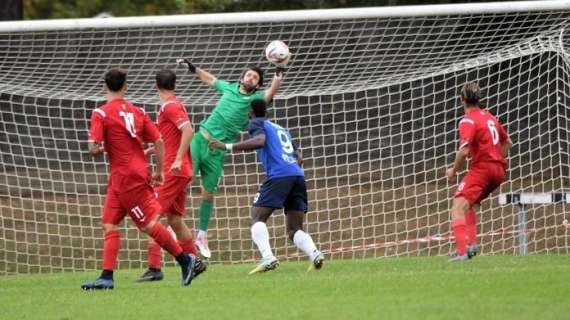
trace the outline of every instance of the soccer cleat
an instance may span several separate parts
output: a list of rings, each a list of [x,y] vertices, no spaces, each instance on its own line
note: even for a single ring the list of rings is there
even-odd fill
[[[481,246],[477,244],[471,244],[473,245],[469,245],[467,249],[467,255],[468,255],[470,259],[475,256],[481,252]]]
[[[466,252],[465,254],[461,255],[457,254],[453,255],[448,261],[449,262],[455,262],[468,261],[470,258]]]
[[[81,287],[84,290],[109,290],[114,289],[114,281],[111,279],[107,279],[99,278],[93,281],[89,281],[82,284]]]
[[[148,269],[147,271],[136,280],[136,282],[142,282],[159,281],[163,280],[163,274],[161,270],[154,270]]]
[[[194,278],[196,278],[201,274],[207,270],[208,264],[204,261],[198,257],[196,257],[196,261],[194,269],[194,274],[195,272]]]
[[[182,275],[182,280],[181,282],[183,286],[189,286],[196,275],[195,272],[196,260],[197,262],[196,257],[190,254],[188,254],[189,261],[187,265],[185,267],[181,267]]]
[[[204,258],[208,259],[211,257],[211,253],[207,242],[207,236],[205,235],[202,237],[196,237],[195,244],[197,247],[200,253]]]
[[[312,271],[321,269],[324,263],[325,258],[323,254],[319,251],[317,251],[316,253],[315,251],[314,257],[312,260],[312,262],[308,268],[307,272],[311,272]]]
[[[249,272],[249,276],[256,273],[260,273],[270,271],[275,269],[279,266],[279,262],[277,258],[273,256],[269,257],[261,260],[254,269]]]

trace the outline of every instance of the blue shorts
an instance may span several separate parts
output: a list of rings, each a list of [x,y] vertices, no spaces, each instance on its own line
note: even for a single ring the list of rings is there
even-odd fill
[[[285,211],[298,211],[307,212],[308,205],[307,202],[307,192],[305,178],[304,176],[292,176],[290,177],[285,177],[275,178],[265,181],[261,186],[258,192],[255,196],[253,203],[253,207],[264,207],[280,209],[284,207]]]

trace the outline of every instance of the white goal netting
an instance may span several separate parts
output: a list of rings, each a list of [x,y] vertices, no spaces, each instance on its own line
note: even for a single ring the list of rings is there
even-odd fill
[[[566,8],[537,7],[531,10],[476,11],[483,6],[454,6],[453,12],[404,8],[383,15],[380,8],[368,9],[368,16],[346,16],[296,19],[292,12],[287,21],[267,20],[225,19],[195,24],[191,17],[178,25],[113,26],[114,18],[106,26],[4,32],[0,24],[0,234],[0,274],[99,269],[103,242],[99,218],[106,189],[107,167],[103,159],[94,160],[86,153],[88,121],[92,110],[105,100],[101,82],[104,72],[115,65],[128,69],[129,99],[156,115],[158,99],[153,87],[154,73],[163,68],[174,68],[175,58],[186,57],[220,77],[235,82],[247,64],[260,64],[268,71],[272,70],[263,58],[264,45],[277,38],[288,43],[294,55],[271,114],[274,120],[290,130],[304,152],[310,207],[306,227],[320,248],[332,259],[448,254],[452,242],[449,223],[450,196],[454,187],[445,181],[444,168],[451,163],[456,146],[456,127],[462,113],[457,100],[458,88],[467,81],[478,81],[484,89],[484,103],[505,125],[515,143],[511,154],[508,180],[500,189],[504,192],[552,192],[570,188],[570,158],[570,2],[561,2]],[[209,236],[214,262],[244,262],[258,257],[250,238],[249,215],[251,200],[263,178],[253,152],[228,156]],[[550,204],[527,207],[529,253],[569,253],[566,204]],[[485,254],[516,254],[516,208],[498,205],[496,195],[483,202],[479,212],[479,238]],[[178,91],[196,126],[209,113],[217,100],[216,93],[179,68]],[[120,268],[142,267],[146,260],[146,238],[128,220],[123,226]],[[275,252],[280,258],[301,259],[298,251],[286,237],[283,213],[277,212],[268,224]],[[193,181],[187,221],[197,228],[199,181]]]

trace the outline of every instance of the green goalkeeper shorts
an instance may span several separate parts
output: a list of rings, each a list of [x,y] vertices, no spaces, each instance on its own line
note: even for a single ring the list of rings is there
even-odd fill
[[[198,132],[193,136],[191,144],[191,153],[193,165],[194,177],[201,176],[201,184],[206,191],[212,193],[217,191],[222,176],[226,151],[222,150],[211,150],[208,146],[208,140],[204,137],[202,133]]]

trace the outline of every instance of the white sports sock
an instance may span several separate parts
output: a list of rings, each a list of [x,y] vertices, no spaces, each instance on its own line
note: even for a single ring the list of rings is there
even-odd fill
[[[273,256],[269,241],[269,235],[268,230],[265,223],[261,222],[257,222],[252,225],[251,229],[251,233],[252,239],[257,246],[261,254],[263,259],[265,259]]]
[[[197,236],[198,239],[204,239],[206,237],[207,233],[207,231],[199,230]]]
[[[297,230],[293,237],[293,240],[296,246],[300,249],[311,259],[313,259],[313,255],[318,251],[310,235],[301,230]]]

